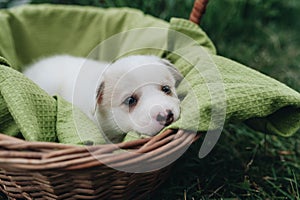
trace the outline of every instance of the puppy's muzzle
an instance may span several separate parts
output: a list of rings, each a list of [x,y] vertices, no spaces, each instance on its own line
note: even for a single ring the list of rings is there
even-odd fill
[[[167,126],[171,124],[174,120],[174,115],[172,111],[170,110],[166,110],[166,113],[159,113],[156,118],[157,121],[162,125]]]

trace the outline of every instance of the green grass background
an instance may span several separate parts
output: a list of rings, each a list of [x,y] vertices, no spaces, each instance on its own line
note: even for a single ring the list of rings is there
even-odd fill
[[[255,132],[242,124],[236,125],[229,124],[225,127],[220,139],[210,154],[203,159],[199,159],[197,155],[201,144],[201,140],[194,144],[188,152],[175,164],[169,179],[148,199],[168,199],[172,200],[183,199],[268,199],[300,199],[300,132],[289,138],[284,138]],[[202,22],[201,26],[207,33],[217,47],[218,54],[235,60],[275,78],[300,92],[300,0],[210,0],[207,10]],[[188,18],[193,4],[193,0],[79,0],[32,0],[32,3],[55,3],[89,5],[104,7],[120,7],[124,6],[138,8],[148,14],[167,20],[174,17]],[[0,7],[11,7],[22,2],[17,0],[0,0]]]

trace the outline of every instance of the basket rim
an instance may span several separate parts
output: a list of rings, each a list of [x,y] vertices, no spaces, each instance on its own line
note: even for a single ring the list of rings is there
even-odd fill
[[[166,158],[174,156],[183,152],[195,141],[199,138],[201,134],[180,129],[169,129],[151,138],[139,139],[132,141],[114,144],[106,144],[90,146],[84,146],[47,142],[27,141],[3,134],[0,134],[0,168],[6,169],[25,170],[35,170],[39,171],[50,170],[79,170],[107,165],[111,167],[123,168],[130,167],[142,162],[146,162],[150,165],[162,162],[166,162]]]

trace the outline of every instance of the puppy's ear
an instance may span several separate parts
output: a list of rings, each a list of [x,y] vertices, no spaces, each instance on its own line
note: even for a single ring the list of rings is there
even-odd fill
[[[104,86],[104,82],[101,82],[101,83],[98,88],[96,94],[96,104],[101,104],[101,103],[103,99]]]
[[[104,86],[104,82],[101,82],[101,83],[97,89],[96,92],[96,96],[94,100],[95,100],[93,109],[92,111],[93,115],[95,115],[97,107],[102,103],[103,98]]]
[[[169,71],[170,71],[174,78],[176,82],[175,84],[176,88],[180,82],[181,82],[184,77],[182,75],[178,70],[169,60],[165,59],[161,59],[161,61],[164,65],[168,66]]]

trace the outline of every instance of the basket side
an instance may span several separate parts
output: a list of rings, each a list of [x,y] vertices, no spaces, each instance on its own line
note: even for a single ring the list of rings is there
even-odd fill
[[[86,199],[140,199],[152,192],[167,178],[172,165],[167,165],[163,168],[159,168],[153,171],[141,173],[133,173],[121,171],[116,168],[109,167],[96,158],[104,156],[112,165],[124,169],[134,169],[143,162],[154,167],[158,166],[174,154],[185,151],[195,138],[195,134],[182,131],[169,130],[150,139],[142,139],[131,142],[114,145],[103,145],[84,147],[52,143],[40,142],[28,142],[0,134],[0,189],[12,199]],[[121,149],[128,151],[117,154]]]
[[[160,170],[153,172],[139,174],[135,174],[117,171],[103,166],[85,171],[86,170],[72,171],[51,171],[47,172],[17,171],[6,171],[2,169],[0,171],[0,175],[1,185],[0,190],[11,199],[43,200],[46,199],[50,200],[71,199],[111,199],[115,200],[126,199],[141,199],[153,192],[159,185],[164,182],[170,171],[170,166]]]

